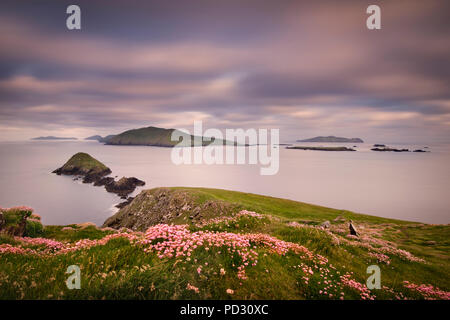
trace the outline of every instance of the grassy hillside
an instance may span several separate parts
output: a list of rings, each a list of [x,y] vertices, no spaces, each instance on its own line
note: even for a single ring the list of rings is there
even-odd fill
[[[100,229],[90,225],[46,226],[42,238],[13,238],[5,236],[0,237],[0,299],[103,299],[337,299],[450,299],[449,236],[449,225],[429,225],[369,216],[281,199],[231,191],[200,188],[158,188],[145,191],[130,204],[138,217],[156,212],[158,208],[163,213],[160,218],[166,223],[155,225],[155,220],[145,232],[123,229],[119,231],[109,228]],[[81,290],[68,290],[65,283],[67,267],[73,264],[81,267]],[[368,275],[365,269],[374,263],[380,267],[382,289],[369,290],[365,285]],[[348,236],[348,219],[353,220],[360,233],[360,237]],[[319,226],[326,220],[330,221],[330,228],[325,229]]]

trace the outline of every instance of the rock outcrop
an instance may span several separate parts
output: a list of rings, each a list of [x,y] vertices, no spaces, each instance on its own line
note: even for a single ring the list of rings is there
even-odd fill
[[[123,227],[138,231],[144,231],[149,227],[161,223],[165,223],[198,221],[207,218],[230,214],[238,210],[238,206],[225,202],[219,200],[215,201],[210,200],[202,203],[196,197],[189,193],[182,190],[171,189],[167,188],[155,188],[157,189],[144,190],[131,201],[131,203],[125,206],[114,215],[109,218],[104,222],[103,227],[111,227],[115,229],[119,229]]]
[[[408,152],[411,150],[404,148],[405,149],[400,149],[387,147],[383,147],[381,148],[377,147],[370,150],[374,151],[389,152]]]
[[[144,186],[145,182],[134,177],[123,177],[117,181],[112,177],[106,177],[113,172],[102,163],[89,155],[85,153],[78,153],[73,156],[60,168],[59,168],[52,172],[61,175],[70,175],[80,177],[82,177],[84,183],[92,183],[96,186],[104,186],[108,192],[115,193],[124,198],[135,190],[137,186]]]
[[[353,149],[345,147],[317,147],[299,146],[293,146],[291,147],[289,146],[285,148],[288,149],[306,150],[319,151],[357,151]]]
[[[354,236],[358,236],[359,234],[356,228],[353,224],[352,220],[350,220],[349,224],[349,228],[350,234]]]
[[[109,192],[115,193],[122,197],[126,197],[129,194],[133,192],[137,186],[144,186],[145,182],[134,177],[126,178],[128,177],[122,177],[120,180],[116,181],[112,181],[112,182],[105,185],[106,190]]]

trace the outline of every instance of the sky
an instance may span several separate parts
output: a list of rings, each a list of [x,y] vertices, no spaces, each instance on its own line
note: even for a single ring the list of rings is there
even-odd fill
[[[235,0],[83,1],[59,1],[2,0],[0,4],[0,140],[18,140],[45,135],[85,137],[96,134],[116,134],[129,129],[150,126],[191,129],[194,120],[203,120],[203,128],[279,128],[282,142],[322,135],[357,137],[376,143],[413,143],[450,142],[450,2],[446,0],[334,1]],[[66,26],[66,7],[75,3],[81,7],[81,30],[68,30]],[[368,30],[366,26],[366,7],[375,3],[381,7],[381,30]]]

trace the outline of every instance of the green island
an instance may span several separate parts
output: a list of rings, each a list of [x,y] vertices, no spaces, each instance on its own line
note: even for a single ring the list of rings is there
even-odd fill
[[[74,155],[61,167],[51,172],[60,175],[67,175],[79,177],[83,177],[83,183],[94,183],[94,186],[104,186],[108,192],[116,193],[120,196],[126,199],[127,195],[133,192],[137,186],[141,186],[145,185],[145,182],[134,177],[126,178],[128,177],[122,177],[117,181],[112,177],[105,177],[112,173],[111,169],[101,162],[86,153],[80,152]],[[123,207],[124,203],[121,204]]]
[[[148,127],[128,130],[116,135],[110,135],[98,141],[103,142],[108,145],[136,145],[151,146],[164,147],[187,146],[201,145],[206,146],[214,142],[214,138],[207,140],[200,136],[196,136],[185,133],[176,129],[167,129],[150,126]],[[232,145],[235,143],[233,142],[222,140],[218,142],[223,145]],[[172,140],[172,135],[174,134],[180,137],[180,141]],[[178,144],[182,141],[182,144]]]
[[[331,136],[318,136],[316,137],[302,140],[298,140],[295,142],[314,142],[333,143],[361,143],[365,142],[362,139],[358,138],[350,138]]]
[[[79,176],[83,177],[83,182],[88,183],[95,182],[112,172],[108,167],[99,161],[86,153],[80,152],[75,154],[61,167],[53,171],[52,173],[56,173],[58,175],[66,175]]]
[[[47,225],[22,234],[5,232],[22,220],[12,215],[31,219],[31,209],[21,208],[0,209],[0,299],[346,299],[450,299],[450,266],[449,261],[450,227],[383,218],[282,199],[247,193],[215,189],[178,187],[144,190],[128,205],[106,221],[102,228],[89,223],[62,226]],[[81,288],[69,290],[65,284],[68,276],[65,272],[70,265],[80,266]],[[381,271],[381,289],[369,290],[366,286],[369,265],[378,265]],[[348,235],[350,219],[359,232],[358,236]]]

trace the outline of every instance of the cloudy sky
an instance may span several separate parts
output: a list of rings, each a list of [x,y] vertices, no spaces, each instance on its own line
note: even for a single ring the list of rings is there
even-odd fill
[[[450,2],[446,0],[332,1],[235,0],[83,1],[61,1],[2,0],[0,4],[0,140],[26,139],[40,135],[75,136],[81,138],[94,134],[118,133],[127,129],[152,125],[161,127],[190,128],[194,120],[204,120],[204,127],[229,128],[280,128],[281,140],[286,141],[318,135],[333,135],[362,138],[372,142],[428,142],[432,139],[450,143]],[[69,31],[66,27],[66,7],[71,4],[79,4],[82,14],[82,31]],[[381,5],[382,30],[366,29],[366,8],[371,4]]]

